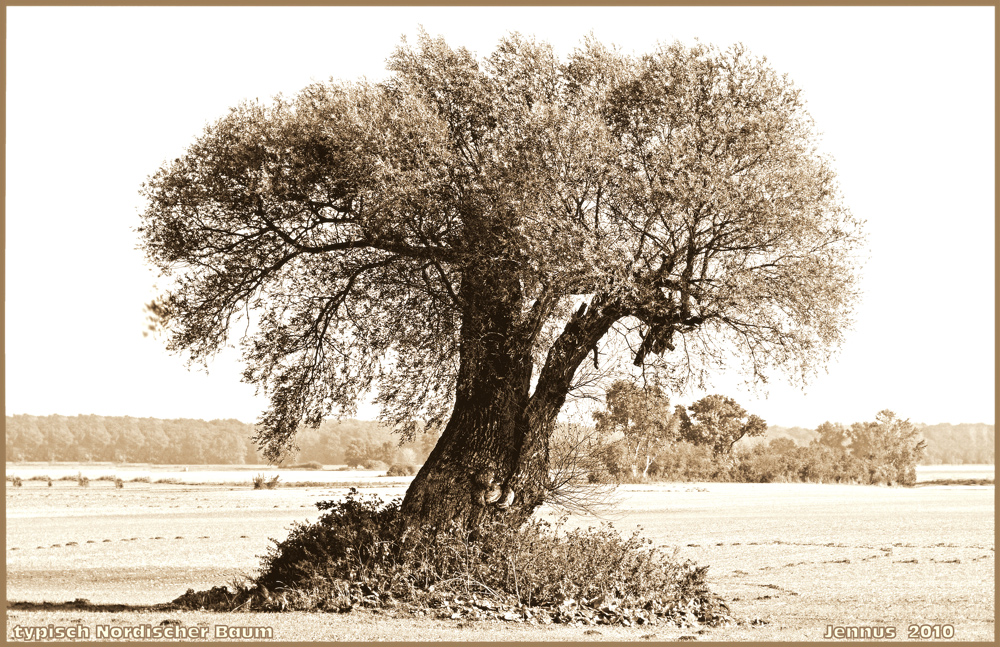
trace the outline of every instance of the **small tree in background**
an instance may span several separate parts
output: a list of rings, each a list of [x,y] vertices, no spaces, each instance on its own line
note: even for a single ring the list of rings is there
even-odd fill
[[[828,421],[821,424],[816,430],[818,437],[814,442],[824,446],[839,450],[844,450],[849,439],[847,429],[840,423],[832,423]]]
[[[646,477],[659,448],[677,437],[678,423],[670,411],[668,398],[658,386],[645,386],[641,388],[628,380],[616,380],[606,394],[606,409],[594,413],[597,431],[605,435],[622,434],[621,442],[625,450],[623,458],[630,468],[633,477],[637,477],[641,471],[642,476]]]
[[[913,485],[916,481],[915,467],[926,447],[926,443],[919,437],[918,429],[908,420],[900,420],[890,409],[878,412],[875,422],[853,423],[847,433],[850,440],[850,453],[852,460],[857,462],[867,474],[868,482],[894,482],[905,485]]]
[[[686,411],[683,407],[677,406],[676,413],[679,418],[679,431],[681,438],[696,445],[706,445],[711,446],[716,456],[731,456],[733,445],[743,437],[763,436],[767,429],[767,423],[756,415],[751,415],[730,397],[714,394],[705,397],[689,406]]]

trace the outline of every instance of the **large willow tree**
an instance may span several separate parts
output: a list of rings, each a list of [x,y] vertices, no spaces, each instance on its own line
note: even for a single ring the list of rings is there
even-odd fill
[[[242,342],[246,379],[270,398],[258,424],[257,440],[272,459],[292,447],[297,427],[354,411],[359,397],[372,392],[384,418],[409,435],[419,428],[443,429],[441,439],[406,493],[402,509],[410,522],[478,524],[486,515],[502,514],[520,522],[543,501],[548,477],[548,440],[581,366],[616,360],[608,345],[627,349],[626,362],[676,385],[738,360],[755,380],[777,367],[799,378],[821,367],[840,342],[856,295],[854,258],[861,230],[842,204],[831,165],[815,148],[816,135],[797,88],[744,50],[672,44],[643,57],[628,56],[588,39],[564,61],[545,44],[510,35],[485,61],[422,33],[416,47],[403,44],[389,59],[390,78],[382,83],[316,83],[291,98],[240,105],[213,125],[181,157],[166,165],[143,185],[148,204],[139,231],[147,257],[173,280],[159,304],[171,348],[201,362],[238,336]]]

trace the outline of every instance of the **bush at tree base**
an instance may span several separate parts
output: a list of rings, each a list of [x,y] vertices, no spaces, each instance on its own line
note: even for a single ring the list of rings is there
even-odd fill
[[[684,625],[732,623],[727,605],[705,585],[707,568],[676,559],[637,534],[624,538],[608,524],[584,530],[565,530],[565,518],[553,524],[535,519],[516,529],[497,521],[487,524],[476,535],[457,528],[435,533],[423,529],[402,534],[398,499],[386,504],[375,495],[363,497],[353,488],[344,500],[316,503],[326,513],[313,524],[295,524],[287,538],[271,547],[257,576],[245,582],[201,592],[190,590],[174,602],[181,607],[217,610],[306,610],[346,612],[354,608],[405,606],[434,610],[441,617],[495,618],[518,621],[629,625],[667,622]]]

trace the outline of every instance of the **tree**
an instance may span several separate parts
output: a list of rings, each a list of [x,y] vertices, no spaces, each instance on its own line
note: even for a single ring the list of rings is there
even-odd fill
[[[618,362],[607,350],[614,340],[632,348],[627,360],[671,386],[700,381],[734,356],[756,380],[777,367],[804,378],[824,363],[839,344],[856,296],[854,260],[861,226],[842,205],[831,164],[815,150],[816,135],[797,88],[743,48],[669,45],[637,58],[588,40],[563,61],[546,45],[512,34],[484,61],[422,33],[416,46],[402,44],[388,60],[392,76],[384,82],[314,83],[295,96],[238,105],[214,124],[183,154],[148,179],[141,190],[148,202],[138,231],[148,259],[174,281],[155,307],[172,349],[202,363],[240,334],[244,349],[245,379],[269,397],[269,406],[257,422],[257,440],[272,461],[292,447],[297,428],[354,413],[359,396],[373,391],[383,419],[408,438],[418,426],[442,435],[407,492],[401,512],[409,521],[443,525],[453,520],[473,527],[490,514],[522,522],[543,501],[548,475],[548,441],[583,361]]]
[[[39,422],[43,425],[47,460],[51,461],[68,459],[71,449],[75,447],[77,440],[68,423],[69,419],[59,414],[39,418]]]
[[[356,439],[351,441],[345,451],[345,460],[350,467],[357,467],[377,460],[381,461],[380,450],[380,446],[376,443],[369,440]]]
[[[6,454],[7,460],[31,460],[45,457],[45,437],[39,429],[35,416],[15,415],[6,417]]]
[[[633,381],[619,380],[613,383],[606,393],[606,410],[593,413],[597,431],[605,435],[620,433],[626,450],[625,455],[633,477],[637,477],[641,471],[642,476],[646,477],[659,448],[676,437],[678,430],[678,422],[670,411],[669,399],[658,386],[639,388]]]
[[[103,418],[95,415],[79,415],[70,423],[73,425],[76,445],[77,459],[82,461],[105,460],[112,458],[107,450],[110,448],[112,439],[106,428]]]
[[[909,420],[900,420],[891,410],[884,410],[877,413],[875,422],[853,423],[847,433],[850,439],[850,451],[851,459],[867,467],[872,482],[895,482],[906,485],[913,485],[916,481],[915,467],[926,447],[926,443],[920,437],[919,432]]]
[[[144,454],[147,461],[156,464],[169,463],[175,457],[170,454],[177,448],[165,431],[165,420],[150,418],[141,418],[136,420],[145,441]]]
[[[237,420],[214,420],[209,423],[209,441],[207,451],[208,462],[220,464],[244,464],[246,453],[239,433],[233,433],[232,426],[243,426]]]
[[[755,415],[751,415],[730,397],[714,394],[705,397],[689,406],[690,416],[681,408],[677,408],[680,419],[680,434],[683,439],[694,444],[710,446],[716,456],[730,455],[734,444],[744,437],[762,436],[767,430],[766,422]]]
[[[139,458],[143,456],[146,440],[142,433],[137,420],[129,417],[116,418],[110,417],[105,419],[107,429],[112,438],[111,444],[113,453],[111,459],[117,462],[137,462]]]
[[[844,451],[848,438],[848,430],[841,424],[827,421],[821,424],[816,430],[818,437],[814,442],[834,449]]]

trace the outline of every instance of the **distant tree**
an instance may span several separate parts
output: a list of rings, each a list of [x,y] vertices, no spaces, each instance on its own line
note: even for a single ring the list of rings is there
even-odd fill
[[[16,415],[6,417],[6,454],[7,460],[36,460],[46,458],[46,449],[45,438],[34,416],[24,415]]]
[[[350,442],[345,450],[344,455],[345,461],[349,467],[355,467],[363,465],[370,460],[374,459],[375,448],[366,440],[356,439]]]
[[[663,447],[656,457],[650,472],[661,480],[685,481],[713,480],[724,470],[715,459],[710,447],[696,445],[684,440],[680,440],[667,446]]]
[[[801,458],[801,467],[798,476],[802,481],[821,482],[842,482],[848,477],[849,469],[847,465],[847,455],[843,448],[838,449],[818,442],[813,442],[806,446],[797,448]]]
[[[293,461],[291,456],[286,456],[284,463],[288,464],[295,463],[302,463],[312,461],[323,463],[332,462],[325,459],[325,453],[323,445],[323,437],[322,428],[313,429],[308,428],[303,430],[298,435],[296,444],[300,449],[297,456]]]
[[[919,427],[919,433],[928,445],[927,449],[921,462],[925,464],[957,464],[970,463],[993,464],[995,459],[995,425],[978,423],[964,423],[955,425],[949,424],[938,424]]]
[[[156,464],[161,464],[174,462],[173,456],[176,446],[172,443],[170,438],[164,430],[165,421],[153,418],[141,418],[136,421],[145,439],[144,454],[145,461]]]
[[[8,460],[23,460],[23,451],[19,445],[19,442],[21,434],[22,422],[19,417],[13,417],[8,416],[6,420],[5,431],[5,456]]]
[[[172,430],[177,449],[178,463],[204,464],[208,462],[208,450],[210,439],[206,421],[198,420],[179,419],[166,421],[165,428],[169,434]]]
[[[146,440],[140,428],[136,419],[128,417],[107,417],[104,422],[111,438],[112,450],[110,460],[122,462],[138,462],[143,456]]]
[[[75,452],[76,438],[70,427],[69,421],[65,416],[57,415],[43,417],[38,419],[43,428],[45,439],[46,455],[47,460],[76,460]]]
[[[870,482],[894,482],[910,486],[916,482],[915,466],[919,461],[926,447],[926,443],[921,439],[918,431],[909,420],[900,420],[891,410],[884,410],[877,413],[875,422],[853,423],[847,433],[850,439],[850,453],[852,460],[861,463],[868,469]]]
[[[733,445],[743,437],[763,436],[767,429],[766,422],[757,416],[750,414],[730,397],[714,394],[705,397],[690,405],[686,411],[682,408],[678,408],[681,438],[696,445],[706,445],[712,447],[715,456],[727,456],[731,454]]]
[[[835,449],[844,450],[849,439],[848,431],[841,423],[832,423],[828,421],[821,424],[816,430],[818,437],[814,442]]]
[[[233,325],[247,311],[255,320],[244,340],[245,380],[259,387],[271,403],[258,422],[258,440],[270,459],[288,450],[300,425],[317,426],[327,416],[352,415],[361,396],[375,388],[382,418],[410,436],[418,419],[442,436],[404,497],[401,512],[412,524],[460,522],[473,527],[491,515],[522,523],[544,499],[549,477],[549,441],[580,366],[614,336],[631,343],[633,363],[674,383],[702,378],[735,352],[755,378],[775,368],[804,376],[827,361],[851,319],[860,225],[844,207],[830,162],[816,151],[816,135],[798,88],[744,48],[668,45],[635,57],[588,39],[563,61],[549,45],[511,34],[485,61],[422,33],[415,47],[404,43],[389,59],[390,78],[380,83],[314,83],[295,96],[237,106],[146,182],[140,237],[148,259],[174,280],[156,315],[168,330],[168,347],[200,363],[249,328]],[[485,507],[482,492],[498,487],[504,494]]]
[[[112,446],[112,437],[107,431],[103,417],[92,415],[78,415],[68,423],[74,428],[75,446],[77,453],[77,459],[82,461],[103,460],[109,460],[113,457]]]
[[[624,457],[634,478],[640,474],[645,478],[660,447],[676,438],[678,425],[671,412],[669,399],[658,386],[638,387],[633,381],[619,380],[613,383],[606,393],[606,408],[593,414],[598,432],[605,435],[620,433],[625,450]]]
[[[778,438],[775,438],[769,441],[767,447],[769,451],[779,454],[790,455],[794,453],[798,449],[798,445],[792,439],[785,437]]]
[[[260,464],[265,462],[263,458],[260,454],[258,446],[253,442],[252,437],[248,436],[243,438],[244,456],[245,456],[244,463],[247,464]]]
[[[245,451],[241,436],[249,435],[250,431],[246,426],[235,420],[213,420],[208,424],[206,453],[208,462],[218,464],[245,464]]]
[[[427,458],[433,450],[440,436],[439,432],[429,431],[431,432],[425,432],[420,435],[417,442],[418,450],[418,462],[422,464]]]

